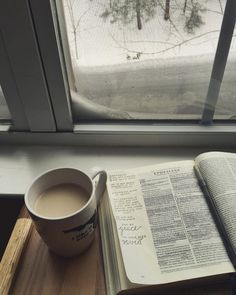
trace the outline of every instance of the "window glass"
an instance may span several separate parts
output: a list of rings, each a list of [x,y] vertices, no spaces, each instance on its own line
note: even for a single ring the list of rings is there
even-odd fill
[[[0,84],[0,120],[3,119],[10,119],[10,114],[5,100],[4,95]]]
[[[80,119],[92,118],[91,112],[99,114],[93,118],[110,119],[200,119],[207,93],[214,58],[221,26],[226,0],[114,0],[63,0],[63,4],[73,76],[71,80],[73,92],[72,98],[75,118]],[[235,88],[232,82],[229,86],[232,90],[227,89],[228,75],[232,75],[233,61],[227,69],[228,72],[225,79],[224,92],[222,89],[223,104],[218,102],[216,115],[224,113],[226,101],[230,103],[235,95]],[[234,41],[231,48],[232,57],[236,47]],[[234,95],[230,96],[231,91]]]

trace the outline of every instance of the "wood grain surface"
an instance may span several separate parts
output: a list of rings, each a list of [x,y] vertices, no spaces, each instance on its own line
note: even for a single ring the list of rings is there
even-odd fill
[[[96,236],[94,241],[88,250],[79,256],[72,258],[66,258],[60,257],[50,252],[34,228],[33,229],[24,253],[24,256],[19,266],[10,294],[19,295],[68,295],[72,294],[81,295],[105,295],[105,290],[103,269],[98,229],[96,231]]]

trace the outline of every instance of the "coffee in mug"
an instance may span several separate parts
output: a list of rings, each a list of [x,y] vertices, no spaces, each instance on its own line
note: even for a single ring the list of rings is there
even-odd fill
[[[94,171],[91,176],[80,170],[71,168],[56,168],[48,171],[37,177],[28,188],[25,195],[25,203],[31,217],[38,232],[48,247],[54,252],[60,255],[69,257],[79,254],[88,248],[94,238],[97,221],[97,207],[101,196],[105,188],[107,176],[106,172],[102,170]],[[99,178],[95,186],[94,178],[99,174]]]
[[[63,217],[73,213],[84,207],[90,197],[88,192],[82,187],[78,185],[71,183],[63,183],[49,188],[42,193],[38,198],[35,203],[35,212],[40,215],[47,217]]]

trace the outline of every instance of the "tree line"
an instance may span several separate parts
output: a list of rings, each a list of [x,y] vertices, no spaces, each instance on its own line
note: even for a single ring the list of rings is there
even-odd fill
[[[161,9],[163,13],[163,17],[165,21],[170,20],[171,16],[171,9],[172,5],[171,0],[163,0],[165,1],[157,0],[109,0],[109,3],[100,16],[105,20],[110,19],[110,23],[114,23],[119,22],[125,25],[130,23],[135,20],[137,25],[137,29],[140,30],[143,28],[143,23],[144,23],[152,19],[157,14],[157,9]],[[182,11],[184,16],[188,10],[188,14],[185,19],[185,30],[189,33],[193,33],[195,28],[197,28],[204,23],[202,19],[201,12],[204,12],[206,10],[198,1],[194,0],[184,0],[182,6]]]

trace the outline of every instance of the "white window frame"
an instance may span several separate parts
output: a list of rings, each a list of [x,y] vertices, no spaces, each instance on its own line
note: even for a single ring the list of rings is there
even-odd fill
[[[70,98],[69,91],[69,86],[67,80],[66,67],[59,34],[59,30],[56,16],[52,16],[56,14],[56,10],[53,1],[47,1],[29,0],[32,15],[33,15],[35,31],[37,32],[37,37],[46,79],[53,108],[57,129],[57,131],[72,131],[73,129],[72,116],[69,99]]]
[[[40,1],[36,0],[0,1],[0,62],[4,61],[5,66],[0,69],[0,76],[3,82],[2,86],[13,120],[13,127],[9,126],[7,133],[6,128],[0,129],[0,138],[2,142],[9,143],[59,144],[102,145],[114,145],[151,146],[155,145],[166,146],[205,146],[214,145],[214,148],[218,146],[234,146],[236,142],[235,138],[236,132],[236,124],[232,122],[222,123],[215,123],[211,126],[205,126],[192,122],[132,122],[125,121],[121,123],[115,123],[111,121],[106,123],[83,123],[73,126],[72,118],[69,100],[68,79],[65,70],[64,56],[59,35],[53,26],[59,27],[53,16],[56,12],[54,0]],[[235,23],[236,0],[228,0],[227,4],[235,11],[233,18]],[[14,115],[14,102],[19,105],[19,110]]]
[[[29,131],[49,131],[53,132],[56,131],[56,127],[52,108],[49,96],[47,85],[44,74],[44,70],[42,65],[40,53],[38,47],[38,42],[35,33],[30,7],[28,1],[24,0],[14,1],[10,0],[8,1],[0,1],[0,18],[1,40],[4,45],[4,49],[5,53],[8,57],[7,61],[8,65],[7,68],[11,70],[12,79],[3,83],[2,87],[6,101],[17,99],[17,97],[12,97],[5,91],[11,87],[10,83],[15,82],[15,89],[23,108],[23,112],[26,116],[29,128]],[[15,120],[14,125],[19,129],[17,123]],[[2,76],[5,74],[2,68],[1,69]],[[15,115],[10,110],[12,117]]]
[[[20,99],[19,96],[15,79],[14,78],[8,57],[7,51],[4,45],[4,42],[1,31],[0,32],[0,73],[1,86],[4,90],[4,92],[7,102],[8,108],[11,114],[12,118],[13,125],[15,130],[29,130],[29,127],[28,122],[26,116],[24,112],[24,108]]]

